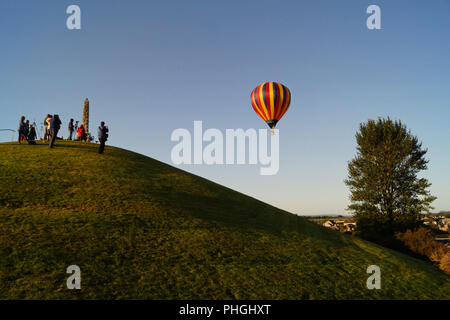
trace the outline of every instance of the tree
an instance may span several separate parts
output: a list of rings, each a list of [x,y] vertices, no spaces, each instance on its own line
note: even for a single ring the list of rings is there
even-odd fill
[[[366,239],[390,246],[395,243],[395,233],[419,227],[421,214],[428,213],[432,210],[431,203],[436,199],[427,189],[432,185],[424,178],[418,178],[417,174],[422,170],[426,170],[428,161],[424,157],[428,150],[422,148],[422,143],[399,121],[393,121],[389,118],[385,119],[380,118],[376,121],[372,119],[360,125],[360,130],[356,133],[357,151],[355,158],[348,163],[348,177],[345,181],[351,192],[350,199],[351,203],[348,208],[352,211],[357,223],[357,234]]]
[[[83,114],[83,118],[82,120],[83,126],[85,129],[86,133],[90,132],[89,131],[89,101],[87,97],[84,102]]]

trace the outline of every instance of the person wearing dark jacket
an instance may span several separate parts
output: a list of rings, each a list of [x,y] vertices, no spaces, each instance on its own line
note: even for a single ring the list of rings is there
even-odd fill
[[[24,133],[25,137],[23,137],[27,140],[28,140],[29,126],[30,125],[29,120],[26,120],[25,122]]]
[[[58,133],[62,123],[57,114],[56,113],[50,121],[50,134],[51,138],[50,142],[49,147],[52,148],[54,147],[54,143],[56,139]]]
[[[103,154],[105,146],[105,142],[107,141],[108,137],[108,133],[109,131],[108,126],[105,126],[105,122],[102,121],[99,127],[98,128],[98,138],[100,143],[99,150],[99,154]]]
[[[26,136],[27,128],[25,121],[25,116],[21,116],[19,123],[18,134],[19,134],[18,139],[19,144],[21,144],[21,143]]]
[[[74,131],[74,119],[70,119],[70,121],[68,125],[68,127],[69,135],[68,140],[72,140],[72,136]]]
[[[36,144],[35,141],[37,134],[35,129],[33,125],[29,124],[27,134],[27,139],[29,144]]]

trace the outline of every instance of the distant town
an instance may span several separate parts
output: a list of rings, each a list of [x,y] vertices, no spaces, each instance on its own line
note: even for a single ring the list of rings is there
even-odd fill
[[[422,218],[422,223],[426,226],[430,228],[434,231],[436,235],[435,240],[449,247],[450,247],[450,212],[444,211],[446,212],[440,212],[436,214],[427,215]],[[335,216],[308,216],[307,218],[312,221],[323,226],[339,232],[352,234],[357,228],[357,222],[350,216],[339,215]]]

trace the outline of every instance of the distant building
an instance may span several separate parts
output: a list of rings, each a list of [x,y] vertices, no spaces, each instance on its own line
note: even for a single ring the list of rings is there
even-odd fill
[[[356,222],[351,222],[347,223],[344,223],[344,225],[346,232],[351,232],[355,231],[356,227]]]
[[[325,227],[330,228],[337,231],[346,232],[353,232],[356,228],[356,223],[354,222],[347,222],[343,220],[333,220],[332,219],[325,221],[322,225]]]
[[[422,218],[423,223],[426,225],[434,227],[442,231],[446,232],[450,232],[450,218],[448,218],[444,216],[426,216]]]
[[[324,228],[325,227],[332,228],[336,226],[336,222],[335,224],[334,220],[327,220],[327,221],[323,223]]]

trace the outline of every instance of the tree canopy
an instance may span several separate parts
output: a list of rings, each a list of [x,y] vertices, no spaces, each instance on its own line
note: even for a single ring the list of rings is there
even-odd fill
[[[388,245],[393,241],[395,232],[402,231],[418,226],[421,214],[428,213],[432,210],[431,204],[436,198],[427,190],[431,185],[427,179],[418,177],[419,172],[427,169],[428,160],[424,158],[428,150],[422,148],[422,143],[406,127],[401,121],[393,121],[389,118],[380,118],[376,120],[370,120],[361,124],[359,130],[356,134],[357,154],[348,164],[348,177],[345,181],[351,192],[349,209],[353,212],[356,220],[359,235],[367,239]]]

